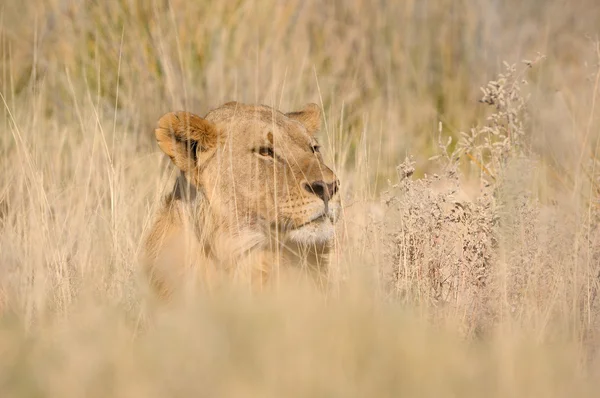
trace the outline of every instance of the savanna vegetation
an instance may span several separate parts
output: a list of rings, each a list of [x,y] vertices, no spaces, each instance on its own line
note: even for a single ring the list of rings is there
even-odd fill
[[[0,13],[0,397],[309,396],[561,397],[597,396],[600,385],[600,296],[600,133],[600,4],[595,0],[464,1],[170,0],[3,0]],[[233,289],[195,296],[157,312],[148,307],[148,290],[139,270],[140,245],[160,199],[170,187],[176,172],[156,145],[152,129],[164,112],[183,108],[201,114],[230,100],[271,105],[286,112],[313,101],[322,107],[324,118],[320,138],[326,158],[340,178],[344,208],[330,274],[330,286],[322,295],[286,288],[262,294]]]

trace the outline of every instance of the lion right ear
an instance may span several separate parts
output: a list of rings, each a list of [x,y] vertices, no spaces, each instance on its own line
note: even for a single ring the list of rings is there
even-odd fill
[[[189,172],[202,165],[215,151],[218,141],[219,131],[214,124],[192,113],[183,111],[166,113],[158,120],[158,126],[155,131],[156,138],[159,146],[171,159],[176,166],[185,172]]]
[[[321,126],[321,111],[318,105],[313,103],[309,103],[301,110],[287,113],[286,116],[290,118],[298,121],[304,125],[310,135],[313,135],[320,130]]]

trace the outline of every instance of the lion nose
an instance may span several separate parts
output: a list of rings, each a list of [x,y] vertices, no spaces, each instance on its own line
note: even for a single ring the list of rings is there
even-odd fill
[[[323,181],[319,180],[311,183],[310,184],[306,183],[304,185],[305,190],[316,195],[322,199],[325,203],[326,207],[329,200],[337,193],[339,184],[337,180],[333,182],[328,184]]]

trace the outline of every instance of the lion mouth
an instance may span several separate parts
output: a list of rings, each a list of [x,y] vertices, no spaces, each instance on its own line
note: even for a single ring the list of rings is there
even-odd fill
[[[295,226],[294,230],[295,229],[298,229],[310,224],[322,223],[328,220],[332,222],[334,221],[333,215],[329,214],[331,213],[321,212],[323,213],[318,214],[309,220],[299,225]]]

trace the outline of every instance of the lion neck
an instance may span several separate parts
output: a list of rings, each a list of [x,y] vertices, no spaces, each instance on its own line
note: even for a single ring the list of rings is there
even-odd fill
[[[230,225],[227,221],[215,214],[214,203],[212,207],[204,190],[191,183],[182,171],[175,182],[171,196],[172,200],[180,204],[181,211],[186,214],[184,222],[193,230],[203,256],[207,257],[218,263],[231,266],[238,262],[242,262],[260,253],[267,255],[273,265],[312,270],[320,269],[326,266],[326,262],[331,249],[331,244],[327,242],[315,244],[305,244],[288,239],[285,233],[275,233],[267,228],[258,231],[250,226]]]

